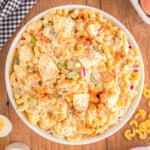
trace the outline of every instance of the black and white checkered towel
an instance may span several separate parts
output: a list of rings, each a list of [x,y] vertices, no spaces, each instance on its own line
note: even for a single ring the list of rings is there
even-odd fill
[[[0,51],[7,41],[15,31],[16,29],[19,25],[25,16],[36,2],[38,0],[0,0]]]

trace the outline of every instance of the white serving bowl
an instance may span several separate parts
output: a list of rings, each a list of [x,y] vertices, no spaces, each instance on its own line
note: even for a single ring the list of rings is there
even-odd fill
[[[14,99],[12,90],[9,79],[9,75],[11,67],[12,60],[14,52],[15,47],[19,39],[21,38],[22,34],[25,30],[28,24],[33,21],[43,17],[43,16],[51,11],[51,10],[56,9],[60,9],[65,8],[69,9],[78,8],[88,8],[94,11],[94,12],[98,12],[102,14],[103,14],[103,16],[110,20],[120,27],[121,29],[125,31],[125,32],[128,36],[133,46],[135,47],[140,51],[138,46],[136,42],[130,32],[126,29],[124,25],[119,22],[119,21],[109,14],[104,12],[104,11],[91,7],[82,5],[65,5],[63,6],[52,8],[41,13],[36,16],[32,19],[22,28],[13,41],[13,42],[9,50],[7,57],[5,69],[5,78],[6,86],[9,98],[16,112],[26,125],[38,134],[47,139],[58,143],[72,145],[78,145],[87,144],[99,141],[104,139],[108,137],[117,131],[124,125],[127,123],[127,122],[131,117],[135,111],[140,101],[140,97],[141,98],[144,81],[144,69],[142,57],[140,52],[140,54],[140,58],[142,66],[141,69],[141,78],[140,83],[138,89],[138,94],[132,104],[129,108],[128,111],[122,120],[116,125],[115,125],[107,130],[106,132],[101,135],[98,135],[94,137],[92,137],[88,139],[83,139],[77,142],[70,142],[64,139],[58,139],[41,130],[35,126],[34,126],[25,118],[24,114],[20,112],[17,110],[17,106]]]

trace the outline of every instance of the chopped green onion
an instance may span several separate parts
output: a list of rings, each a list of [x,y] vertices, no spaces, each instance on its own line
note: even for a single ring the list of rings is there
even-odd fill
[[[34,108],[36,105],[36,100],[32,98],[29,98],[28,100],[30,108]]]
[[[51,33],[51,34],[55,34],[54,30],[52,28]]]
[[[51,34],[52,34],[55,39],[57,36],[54,30],[52,28],[51,30]]]
[[[64,138],[66,135],[58,133],[56,130],[54,130],[55,134],[59,136],[60,137]]]
[[[43,26],[46,27],[50,25],[54,25],[53,24],[52,20],[51,22],[48,22],[48,23]]]
[[[36,42],[36,39],[34,38],[32,38],[31,41],[32,46],[34,46]]]
[[[20,59],[16,58],[14,60],[14,65],[19,65],[19,60]]]
[[[28,101],[30,104],[32,100],[32,98],[29,98]]]
[[[66,69],[67,67],[67,65],[63,63],[59,63],[58,66],[60,69]]]
[[[81,75],[77,72],[71,72],[67,74],[66,77],[66,78],[71,79],[77,80],[80,76]]]
[[[115,36],[114,39],[116,40],[119,39],[117,40],[122,40],[122,38],[117,36]]]
[[[44,28],[50,25],[50,23],[48,23],[44,25]]]

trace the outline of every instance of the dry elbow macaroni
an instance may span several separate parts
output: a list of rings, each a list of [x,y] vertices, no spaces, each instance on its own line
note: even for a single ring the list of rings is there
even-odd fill
[[[132,133],[131,134],[131,129],[129,129],[125,130],[124,135],[124,137],[128,140],[132,140],[133,137],[137,134],[139,138],[139,139],[144,140],[147,138],[148,134],[150,134],[150,113],[147,113],[146,110],[142,109],[138,109],[138,110],[134,116],[134,119],[136,119],[136,120],[131,120],[129,123],[130,126],[135,127],[132,129]],[[145,83],[143,91],[143,94],[144,98],[150,98],[150,89],[147,88],[148,84],[147,86],[147,83]],[[147,119],[143,121],[138,122],[137,119],[140,119],[138,118],[142,119],[140,118],[145,119],[146,117],[147,115]],[[147,105],[149,108],[150,106],[150,100],[148,100]]]
[[[143,91],[143,96],[146,98],[150,98],[150,88],[147,88],[148,84],[147,86],[147,83],[145,83]]]
[[[65,9],[57,9],[59,10],[54,10],[47,14],[41,19],[31,22],[27,27],[18,43],[17,43],[10,76],[10,80],[17,105],[19,110],[25,113],[29,121],[34,125],[58,138],[64,138],[70,141],[76,141],[103,133],[113,125],[118,123],[125,114],[137,93],[137,89],[140,79],[140,63],[138,50],[132,46],[126,34],[117,26],[112,22],[104,17],[100,13],[96,13],[88,9],[75,9],[71,10]],[[136,132],[128,131],[124,134],[130,139],[129,134],[134,135]],[[140,111],[138,116],[144,116],[144,112]],[[137,122],[132,122],[135,126],[137,126]]]

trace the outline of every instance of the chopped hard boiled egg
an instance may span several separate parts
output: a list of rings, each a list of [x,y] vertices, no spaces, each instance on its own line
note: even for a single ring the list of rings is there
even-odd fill
[[[74,94],[73,99],[73,105],[77,112],[82,112],[86,111],[87,107],[88,109],[89,99],[89,94]]]
[[[114,93],[114,94],[107,95],[105,94],[101,94],[100,99],[101,99],[101,103],[102,101],[105,105],[106,104],[107,107],[110,108],[115,105],[117,101],[119,96],[118,93]]]
[[[32,60],[33,56],[33,53],[31,48],[25,45],[23,45],[20,49],[19,57],[20,61],[25,62]],[[32,40],[32,42],[33,42],[33,41]]]
[[[96,36],[100,30],[100,25],[97,23],[93,24],[91,24],[87,26],[86,30],[91,37]]]
[[[39,60],[39,62],[38,66],[40,74],[43,80],[44,81],[52,79],[53,77],[57,75],[58,71],[58,69],[56,65],[51,58],[46,55],[42,55]]]
[[[10,121],[4,116],[0,115],[0,137],[4,137],[8,135],[11,131],[12,129],[12,125]]]
[[[102,56],[97,52],[90,50],[86,50],[84,54],[79,57],[79,60],[84,67],[87,68],[88,68],[96,64],[101,60],[102,60]]]

